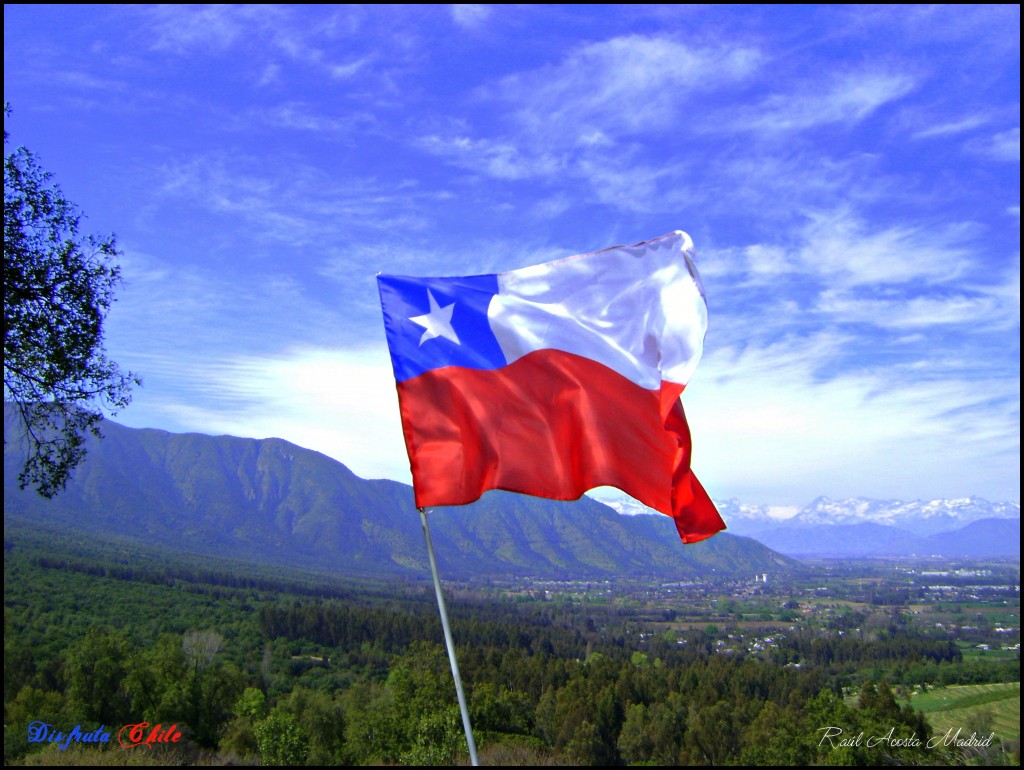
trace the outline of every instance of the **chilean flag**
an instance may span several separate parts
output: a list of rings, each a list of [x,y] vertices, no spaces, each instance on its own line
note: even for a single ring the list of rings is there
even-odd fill
[[[418,507],[468,504],[489,489],[499,489],[561,500],[574,500],[593,487],[614,486],[654,509],[673,517],[683,542],[701,541],[726,527],[709,497],[690,470],[691,440],[680,397],[700,357],[707,324],[707,310],[689,236],[679,231],[633,246],[620,246],[504,273],[462,277],[430,278],[378,275],[378,284]]]

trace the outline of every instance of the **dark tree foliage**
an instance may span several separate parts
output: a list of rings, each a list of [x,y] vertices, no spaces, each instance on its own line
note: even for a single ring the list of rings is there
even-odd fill
[[[131,373],[124,374],[105,356],[102,325],[114,298],[114,290],[120,280],[119,268],[111,262],[119,255],[113,238],[79,234],[81,215],[28,150],[22,147],[4,155],[4,366],[5,444],[7,440],[7,411],[12,410],[26,447],[26,459],[18,479],[22,488],[32,484],[43,497],[52,497],[64,487],[72,470],[84,459],[86,434],[100,435],[101,408],[114,413],[129,403],[131,386],[140,383]],[[11,109],[5,104],[5,118]]]

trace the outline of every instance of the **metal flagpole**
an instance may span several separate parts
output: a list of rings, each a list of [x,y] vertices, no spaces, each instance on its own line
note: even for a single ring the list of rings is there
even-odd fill
[[[441,585],[427,520],[426,509],[418,508],[420,515],[427,548],[448,655],[454,680],[472,766],[479,766],[475,742],[473,735],[469,714],[461,679]]]

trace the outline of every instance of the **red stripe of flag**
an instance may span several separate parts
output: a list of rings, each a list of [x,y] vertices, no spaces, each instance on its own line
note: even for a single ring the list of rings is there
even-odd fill
[[[673,517],[683,542],[696,542],[726,528],[709,497],[690,471],[690,435],[680,401],[683,386],[664,382],[660,391],[647,390],[593,360],[556,350],[537,350],[500,369],[482,370],[453,367],[435,369],[398,384],[401,415],[414,478],[416,503],[419,507],[473,503],[489,488],[573,501],[596,486],[614,486],[648,506]]]

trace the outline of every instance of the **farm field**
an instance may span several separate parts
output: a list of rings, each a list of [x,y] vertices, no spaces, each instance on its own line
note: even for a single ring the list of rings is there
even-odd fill
[[[944,687],[915,695],[912,702],[914,708],[925,713],[937,736],[960,729],[964,738],[974,731],[994,731],[998,739],[1005,741],[1020,741],[1020,682],[975,685],[965,685]]]

